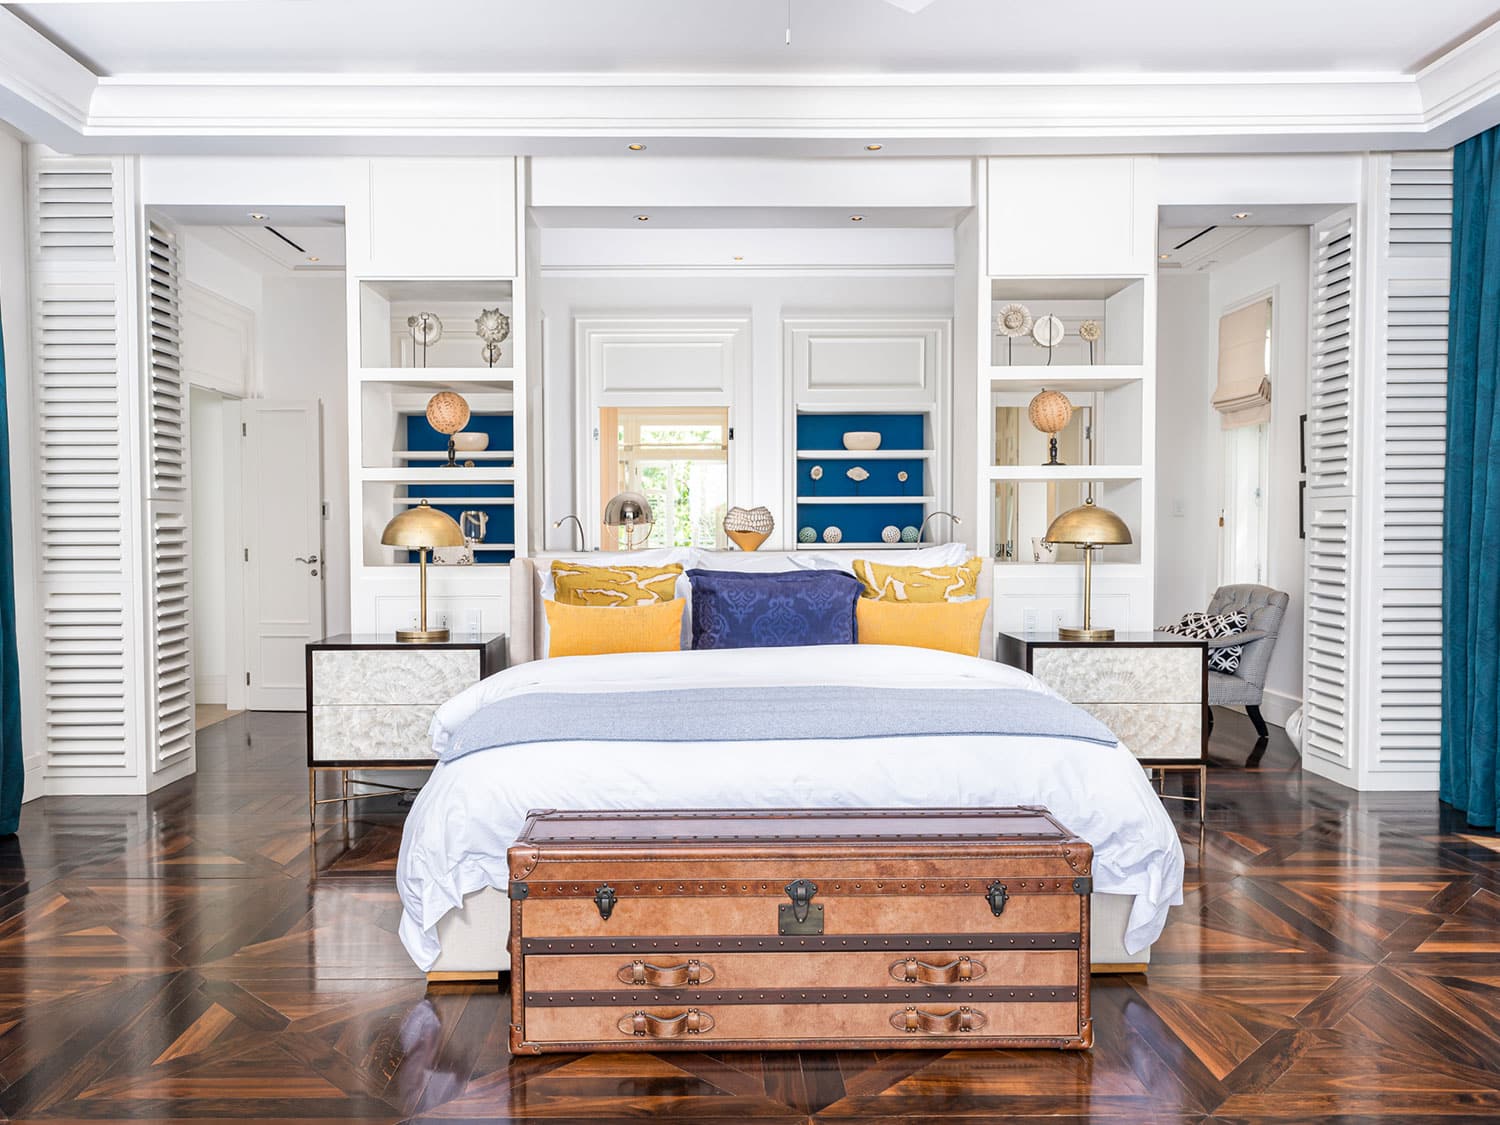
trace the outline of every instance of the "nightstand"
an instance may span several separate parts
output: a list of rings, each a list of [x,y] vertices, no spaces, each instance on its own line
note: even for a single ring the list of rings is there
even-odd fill
[[[348,776],[352,770],[426,769],[435,763],[428,727],[439,705],[505,666],[505,635],[454,635],[448,642],[403,644],[388,636],[338,635],[306,645],[307,721],[310,819],[320,804],[343,803],[347,814],[347,802],[407,788]],[[341,796],[317,799],[316,776],[322,770],[341,774]],[[363,786],[377,791],[350,793],[350,785]]]
[[[1199,780],[1198,799],[1200,820],[1204,811],[1208,725],[1206,642],[1168,633],[1119,633],[1114,640],[1087,642],[1060,639],[1055,633],[1002,633],[997,637],[996,660],[1028,672],[1100,720],[1157,777],[1169,771],[1195,772]]]

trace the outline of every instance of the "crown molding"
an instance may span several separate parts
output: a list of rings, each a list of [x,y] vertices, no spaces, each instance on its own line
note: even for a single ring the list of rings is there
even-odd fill
[[[1445,147],[1500,120],[1500,24],[1485,29],[1414,74],[806,75],[766,74],[129,75],[100,78],[4,8],[0,8],[0,117],[32,138],[69,152],[619,154],[621,140],[649,142],[653,154],[862,155],[871,136],[886,146],[880,156],[1095,152],[1361,151],[1371,149]]]

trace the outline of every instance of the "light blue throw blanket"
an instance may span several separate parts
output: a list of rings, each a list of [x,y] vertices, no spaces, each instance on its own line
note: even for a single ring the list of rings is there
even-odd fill
[[[1077,706],[1047,694],[1017,689],[867,688],[818,684],[751,688],[711,687],[629,692],[572,693],[538,692],[509,697],[481,708],[462,724],[440,757],[447,761],[481,750],[524,744],[568,741],[605,742],[732,742],[869,739],[943,735],[1020,736],[1083,741],[1112,746],[1119,741],[1097,720]]]

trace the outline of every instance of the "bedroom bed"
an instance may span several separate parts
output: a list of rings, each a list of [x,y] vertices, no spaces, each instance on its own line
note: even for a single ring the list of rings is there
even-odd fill
[[[433,721],[434,745],[441,760],[409,812],[397,870],[402,903],[401,938],[412,958],[434,980],[489,977],[509,967],[506,851],[532,808],[964,807],[1042,804],[1095,847],[1091,958],[1096,971],[1143,971],[1170,907],[1181,902],[1183,858],[1175,829],[1135,759],[1123,747],[1073,731],[1053,692],[1026,674],[993,661],[991,623],[983,625],[980,657],[883,645],[635,653],[548,659],[544,603],[549,557],[512,562],[509,667],[444,704]],[[766,553],[730,562],[757,570],[831,565],[805,554]],[[992,577],[986,560],[978,594],[988,598]],[[1002,699],[1009,715],[996,726],[994,704]]]

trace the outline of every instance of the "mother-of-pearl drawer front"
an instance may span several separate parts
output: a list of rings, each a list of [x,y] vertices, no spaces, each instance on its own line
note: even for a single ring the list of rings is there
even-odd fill
[[[1195,647],[1074,647],[1061,648],[1037,647],[1032,651],[1033,674],[1072,702],[1128,703],[1137,702],[1202,703],[1203,694],[1203,650]]]
[[[1199,760],[1203,755],[1203,709],[1200,703],[1144,703],[1116,704],[1083,702],[1078,705],[1099,720],[1137,757],[1151,759],[1172,759]]]
[[[477,650],[439,649],[404,651],[385,649],[329,650],[313,652],[313,705],[342,704],[441,704],[480,679],[480,654]]]
[[[432,705],[313,706],[312,731],[315,761],[339,761],[396,759],[428,762],[434,758],[429,727],[436,708]]]

